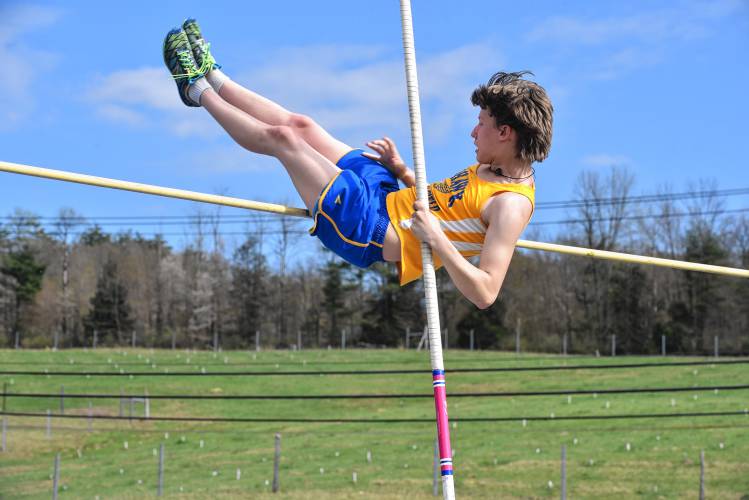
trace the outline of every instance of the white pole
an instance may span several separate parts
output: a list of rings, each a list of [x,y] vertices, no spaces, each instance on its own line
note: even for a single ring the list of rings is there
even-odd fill
[[[158,479],[157,496],[163,496],[164,476],[164,460],[165,456],[164,449],[164,443],[161,442],[159,452],[158,475]]]
[[[53,500],[58,500],[58,491],[60,472],[60,453],[57,453],[55,457],[54,463],[53,488]]]
[[[567,354],[567,335],[566,332],[563,336],[562,343],[562,353],[565,357]]]
[[[666,337],[667,336],[663,335],[661,337],[661,354],[662,356],[666,356]]]
[[[281,434],[276,432],[275,437],[275,442],[274,465],[274,473],[272,487],[272,492],[275,493],[279,491],[280,487],[280,482],[279,471],[281,455]]]
[[[566,451],[566,447],[563,443],[561,453],[561,500],[567,500],[567,468]]]
[[[443,357],[442,352],[436,279],[431,250],[428,245],[422,242],[421,249],[426,312],[430,343],[430,357],[432,370],[442,479],[443,495],[444,500],[451,500],[455,499],[452,457],[452,453],[450,444]],[[428,206],[428,196],[418,86],[418,82],[412,17],[410,0],[400,0],[405,69],[407,85],[416,185],[417,199]]]
[[[699,493],[699,500],[705,500],[705,482],[704,478],[705,474],[705,469],[704,450],[700,450],[700,470]]]
[[[87,428],[88,432],[92,432],[92,417],[93,413],[92,408],[92,402],[90,401],[88,402],[87,421]]]

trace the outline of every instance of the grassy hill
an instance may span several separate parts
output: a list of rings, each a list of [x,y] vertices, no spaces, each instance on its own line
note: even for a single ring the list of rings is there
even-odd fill
[[[749,368],[746,364],[500,372],[449,372],[458,368],[527,367],[704,361],[696,358],[600,358],[452,351],[444,352],[458,498],[525,498],[560,497],[560,447],[566,447],[569,498],[676,498],[698,496],[701,449],[705,450],[707,498],[741,498],[749,493],[749,415],[709,417],[590,420],[559,420],[565,416],[742,411],[749,406],[749,390],[698,390],[703,387],[749,384]],[[155,498],[159,445],[165,444],[165,496],[184,498],[431,498],[435,431],[433,399],[403,397],[388,399],[226,400],[150,400],[151,417],[206,417],[280,419],[425,419],[429,422],[370,423],[231,423],[94,420],[91,433],[86,419],[52,419],[52,437],[46,437],[46,418],[8,417],[8,450],[0,456],[0,499],[50,498],[54,455],[61,453],[60,498]],[[0,371],[125,372],[117,377],[0,374],[10,393],[45,393],[100,394],[216,395],[432,394],[428,353],[398,350],[206,353],[202,352],[104,349],[93,351],[0,351]],[[588,390],[690,386],[687,392],[493,397],[457,397],[461,393]],[[95,416],[119,416],[119,399],[64,399],[65,415],[87,415],[90,401]],[[60,399],[6,397],[7,412],[60,413]],[[417,370],[421,373],[256,376],[227,376],[217,372],[361,371],[366,370]],[[281,493],[271,494],[275,432],[282,434]],[[509,422],[468,422],[459,419],[511,417]],[[201,374],[197,376],[148,376],[167,371]],[[522,417],[548,417],[555,419],[522,422]],[[143,404],[136,404],[135,415],[143,415]]]

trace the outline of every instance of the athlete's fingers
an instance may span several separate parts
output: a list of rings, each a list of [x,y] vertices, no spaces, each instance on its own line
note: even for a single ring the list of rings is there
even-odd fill
[[[367,152],[363,152],[362,155],[363,156],[369,159],[379,162],[381,159],[381,157],[377,155],[372,154]]]
[[[422,201],[418,199],[414,201],[413,206],[415,212],[423,211],[427,210],[425,205]]]

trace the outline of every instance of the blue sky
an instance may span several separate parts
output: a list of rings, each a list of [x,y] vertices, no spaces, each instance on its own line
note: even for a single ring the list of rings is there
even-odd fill
[[[0,0],[0,160],[297,206],[302,204],[278,162],[245,151],[234,144],[203,110],[184,107],[162,62],[161,45],[165,32],[191,15],[199,20],[219,62],[233,79],[282,103],[290,109],[312,115],[339,138],[355,147],[386,133],[395,139],[407,159],[411,157],[398,1],[243,2],[92,2],[17,2]],[[418,1],[412,2],[429,181],[445,178],[475,161],[470,134],[477,112],[469,103],[470,91],[497,70],[530,70],[549,93],[555,107],[554,139],[550,159],[537,166],[537,200],[552,201],[574,198],[576,177],[584,169],[606,171],[612,164],[626,167],[635,175],[634,194],[652,193],[666,185],[679,192],[709,180],[719,189],[749,187],[746,158],[749,75],[749,4],[742,0],[593,2],[589,1]],[[0,173],[0,216],[20,208],[51,217],[67,206],[88,217],[191,215],[198,209],[194,203],[82,186]],[[727,209],[748,207],[747,196],[726,199]],[[565,218],[558,212],[536,214],[537,220]],[[176,247],[184,239],[169,237]],[[224,208],[222,214],[242,213]]]

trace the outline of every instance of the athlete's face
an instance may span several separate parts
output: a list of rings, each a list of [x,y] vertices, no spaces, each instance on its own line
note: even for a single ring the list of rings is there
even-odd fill
[[[471,132],[471,136],[474,140],[477,161],[482,164],[499,164],[506,154],[507,145],[511,142],[510,137],[512,133],[511,127],[504,125],[497,127],[495,120],[491,115],[488,110],[481,109],[478,118],[478,123]]]

